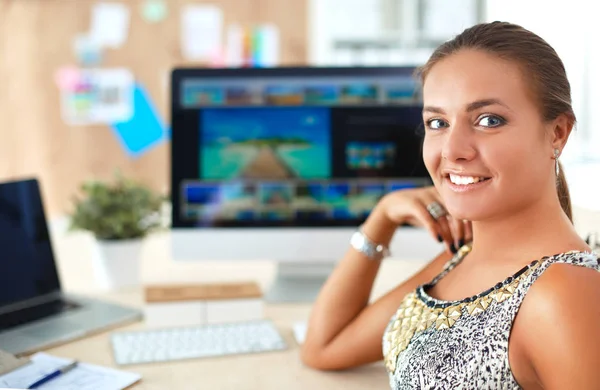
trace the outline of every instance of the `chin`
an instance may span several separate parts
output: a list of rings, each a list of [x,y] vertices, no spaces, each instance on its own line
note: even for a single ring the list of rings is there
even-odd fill
[[[445,204],[448,212],[452,217],[458,220],[462,220],[475,221],[487,219],[491,216],[491,206],[483,204],[481,205],[474,205],[473,202],[458,202],[449,199]]]

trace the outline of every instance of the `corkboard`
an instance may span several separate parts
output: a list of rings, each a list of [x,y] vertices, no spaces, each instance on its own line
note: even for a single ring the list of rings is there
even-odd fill
[[[54,74],[61,66],[77,64],[73,48],[73,37],[89,30],[92,5],[96,2],[91,0],[0,0],[0,180],[36,175],[41,182],[48,211],[52,215],[59,215],[71,210],[71,200],[83,180],[90,178],[108,179],[116,168],[166,194],[170,174],[169,145],[166,141],[136,159],[129,158],[108,126],[71,127],[65,124],[60,116],[59,91],[54,82]],[[142,0],[113,0],[127,5],[132,9],[128,40],[121,48],[105,50],[101,67],[125,67],[131,69],[137,81],[146,88],[163,120],[169,122],[169,93],[167,79],[170,69],[175,66],[201,66],[205,64],[184,61],[180,48],[180,8],[187,3],[217,5],[223,10],[225,26],[233,22],[249,27],[261,23],[275,23],[280,28],[281,50],[281,65],[299,65],[307,62],[307,0],[220,0],[208,1],[168,0],[168,17],[159,23],[148,23],[141,16]]]

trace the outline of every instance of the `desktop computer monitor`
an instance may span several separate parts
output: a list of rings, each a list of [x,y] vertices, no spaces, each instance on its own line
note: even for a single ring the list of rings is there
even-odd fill
[[[431,184],[422,160],[422,105],[413,67],[298,68],[176,69],[172,72],[172,141],[171,145],[172,251],[175,260],[247,260],[270,259],[278,262],[278,276],[269,296],[271,300],[311,300],[332,267],[346,252],[351,235],[366,218],[380,198],[388,192]],[[418,259],[433,258],[442,248],[424,229],[401,227],[390,247],[393,256]]]

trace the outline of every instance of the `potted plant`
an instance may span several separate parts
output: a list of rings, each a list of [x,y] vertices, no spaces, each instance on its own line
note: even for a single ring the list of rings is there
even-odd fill
[[[139,284],[140,276],[140,257],[143,240],[148,234],[162,226],[161,211],[165,198],[140,183],[127,178],[117,172],[113,182],[105,182],[94,180],[87,181],[81,185],[82,196],[74,199],[74,210],[71,216],[70,230],[85,230],[91,232],[96,239],[97,249],[93,255],[93,267],[96,278],[102,289],[114,289]]]

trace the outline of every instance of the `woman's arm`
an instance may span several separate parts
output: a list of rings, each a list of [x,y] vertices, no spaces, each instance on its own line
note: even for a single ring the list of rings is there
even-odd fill
[[[600,273],[591,269],[565,264],[553,264],[531,288],[524,300],[513,330],[523,332],[517,338],[522,341],[525,355],[531,363],[537,378],[531,378],[539,383],[541,387],[548,390],[569,389],[587,390],[600,389]]]
[[[321,291],[313,307],[309,322],[307,335],[301,351],[304,363],[314,368],[326,370],[339,370],[377,361],[382,359],[382,337],[386,326],[405,295],[416,288],[420,284],[428,282],[441,271],[443,266],[451,257],[451,252],[444,252],[424,267],[421,271],[386,295],[369,305],[369,298],[381,262],[370,260],[364,255],[351,248],[339,263]],[[398,218],[390,219],[384,203],[380,204],[373,211],[363,226],[364,233],[374,242],[385,244],[389,243],[398,224]],[[387,201],[407,202],[401,214],[422,220],[424,224],[435,237],[440,229],[427,212],[423,202],[434,193],[418,190],[407,193],[405,197],[393,197]],[[449,236],[444,232],[443,237]]]

